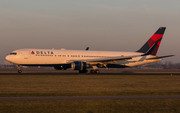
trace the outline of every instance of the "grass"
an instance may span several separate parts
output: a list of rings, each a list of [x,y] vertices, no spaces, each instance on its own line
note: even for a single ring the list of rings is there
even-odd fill
[[[65,75],[4,75],[0,75],[0,97],[16,97],[39,96],[112,96],[145,95],[180,95],[180,75],[174,75],[173,76],[167,75]],[[147,113],[151,112],[156,113],[176,113],[180,112],[180,99],[116,99],[109,100],[36,100],[22,101],[0,101],[0,113],[30,113],[34,112],[49,113],[104,113],[138,113],[140,112]]]
[[[72,75],[51,75],[6,75],[1,75],[0,78],[0,97],[15,97],[38,96],[117,96],[140,95],[180,95],[180,76],[176,75],[171,76],[169,75],[76,75],[78,76]]]
[[[61,100],[35,101],[2,101],[0,104],[0,113],[32,113],[36,112],[47,113],[97,113],[145,113],[179,113],[180,111],[180,99],[130,99],[126,100]]]

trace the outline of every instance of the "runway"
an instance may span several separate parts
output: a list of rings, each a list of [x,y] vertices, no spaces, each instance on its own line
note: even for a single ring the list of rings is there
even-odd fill
[[[64,73],[62,72],[58,73],[54,72],[55,73],[51,72],[39,72],[41,73],[37,72],[38,73],[34,72],[36,73],[31,72],[33,73],[0,73],[0,75],[180,75],[180,73],[168,73],[170,72],[164,73],[166,72],[160,73],[162,72],[158,73],[159,72],[155,73],[154,72],[152,73],[145,73],[147,72],[143,73],[106,73],[92,74],[90,73],[86,74],[72,73],[66,73],[68,72]]]
[[[179,99],[180,97],[180,95],[167,95],[163,96],[164,95],[160,96],[69,96],[53,97],[0,97],[0,101],[11,101],[26,100],[99,100],[104,99],[102,100],[111,99]]]

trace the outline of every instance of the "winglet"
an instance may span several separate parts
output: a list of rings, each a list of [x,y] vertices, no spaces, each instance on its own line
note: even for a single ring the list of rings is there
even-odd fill
[[[89,50],[89,47],[87,47],[86,50]]]

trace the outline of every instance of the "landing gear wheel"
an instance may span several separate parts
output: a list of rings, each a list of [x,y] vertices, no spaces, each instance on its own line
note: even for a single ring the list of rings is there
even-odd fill
[[[21,66],[22,65],[16,65],[18,68],[18,73],[22,73]]]
[[[98,70],[91,70],[90,73],[96,73],[97,74],[101,72]]]
[[[95,73],[95,70],[91,70],[90,73]]]
[[[99,70],[95,70],[95,74],[96,72],[97,74],[101,72]]]
[[[22,70],[18,70],[18,73],[22,73]]]

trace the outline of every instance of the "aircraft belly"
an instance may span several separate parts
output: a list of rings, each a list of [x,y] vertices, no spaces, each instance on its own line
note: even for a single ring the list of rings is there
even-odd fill
[[[19,63],[20,64],[60,64],[64,63],[66,61],[63,62],[63,59],[56,58],[47,56],[48,57],[44,56],[35,56],[33,57],[32,57],[28,59],[21,59]]]

